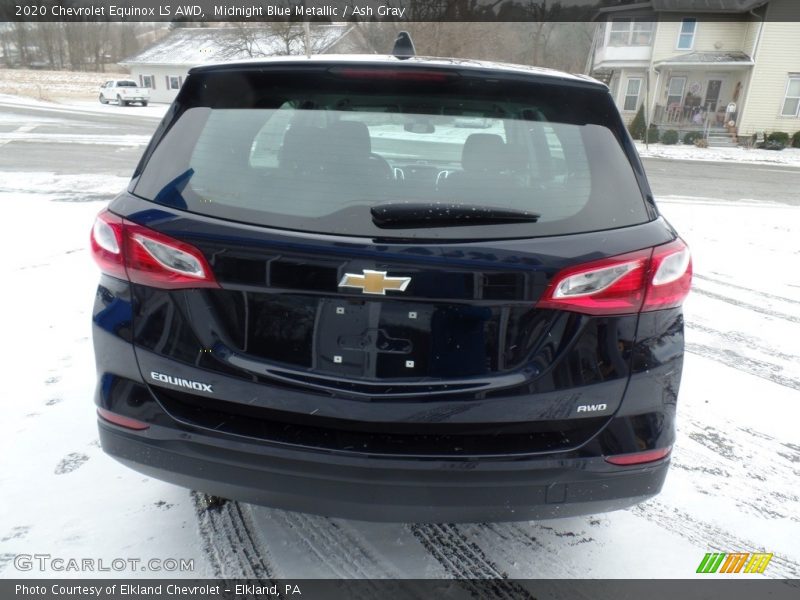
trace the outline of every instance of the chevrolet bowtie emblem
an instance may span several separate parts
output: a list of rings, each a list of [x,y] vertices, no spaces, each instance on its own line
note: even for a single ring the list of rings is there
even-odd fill
[[[411,277],[388,277],[386,272],[367,270],[363,270],[363,274],[358,274],[346,273],[337,286],[344,287],[360,288],[366,294],[376,294],[385,295],[387,290],[394,291],[405,291],[411,280]]]

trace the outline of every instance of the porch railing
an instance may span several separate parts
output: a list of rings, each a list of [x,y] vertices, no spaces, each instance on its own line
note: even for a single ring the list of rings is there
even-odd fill
[[[722,125],[724,121],[724,113],[720,111],[711,111],[699,106],[689,106],[682,104],[676,104],[666,105],[656,104],[653,116],[652,123],[661,126],[672,126],[676,128],[689,127],[694,128],[703,129],[717,125]],[[698,113],[700,116],[698,120]]]

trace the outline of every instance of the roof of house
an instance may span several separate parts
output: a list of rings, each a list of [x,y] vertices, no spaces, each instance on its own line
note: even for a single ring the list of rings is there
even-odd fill
[[[740,51],[697,51],[675,56],[664,60],[658,61],[657,65],[708,64],[710,65],[719,64],[742,63],[744,65],[753,63],[752,58],[744,52]]]
[[[659,12],[694,13],[744,13],[767,4],[770,0],[648,0],[638,1],[633,1],[605,7],[598,9],[595,19],[601,16],[616,13],[630,13],[652,11]]]
[[[285,37],[268,28],[208,27],[175,29],[162,39],[141,52],[120,62],[124,65],[146,64],[151,65],[177,65],[188,66],[205,64],[215,62],[282,55],[287,53]],[[342,24],[314,25],[309,29],[313,53],[323,53],[350,31],[350,26]],[[302,25],[293,28],[289,46],[290,54],[302,54],[306,52]]]
[[[724,12],[739,13],[746,12],[768,3],[768,0],[652,0],[653,8],[658,11],[706,12]]]

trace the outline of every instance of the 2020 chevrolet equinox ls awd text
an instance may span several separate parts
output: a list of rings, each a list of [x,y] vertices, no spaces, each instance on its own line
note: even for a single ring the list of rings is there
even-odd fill
[[[660,492],[668,468],[684,349],[682,304],[691,284],[690,250],[657,211],[643,168],[606,86],[592,79],[533,68],[472,61],[389,57],[287,58],[193,68],[135,170],[129,188],[98,215],[91,237],[93,255],[102,271],[93,313],[99,431],[105,452],[142,473],[218,496],[293,510],[360,519],[427,522],[525,520],[612,510],[634,504]]]

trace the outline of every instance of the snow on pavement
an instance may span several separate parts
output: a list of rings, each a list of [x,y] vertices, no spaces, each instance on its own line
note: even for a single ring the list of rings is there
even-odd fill
[[[125,185],[125,178],[1,173],[0,200],[14,218],[0,242],[4,294],[5,340],[0,360],[10,365],[0,437],[0,452],[6,458],[0,477],[0,572],[5,578],[41,574],[18,572],[11,561],[14,554],[44,552],[67,557],[184,558],[195,560],[195,572],[170,574],[179,576],[338,577],[692,577],[705,551],[767,551],[775,554],[764,576],[800,578],[800,500],[796,482],[800,473],[800,443],[795,425],[800,412],[800,258],[795,234],[800,228],[800,208],[760,202],[728,202],[713,198],[662,197],[660,208],[693,248],[696,286],[686,304],[687,352],[678,408],[678,438],[663,494],[638,507],[613,513],[530,523],[454,525],[374,524],[290,513],[232,502],[210,507],[205,497],[134,473],[104,455],[98,446],[92,397],[95,379],[89,321],[97,273],[87,251],[91,221],[108,196]],[[78,574],[47,572],[48,576]]]
[[[140,570],[149,559],[193,559],[194,571],[166,573],[178,577],[212,576],[197,528],[197,515],[188,491],[135,474],[106,456],[99,447],[93,398],[95,374],[91,342],[91,309],[99,273],[87,252],[89,233],[95,215],[128,181],[121,178],[63,177],[50,180],[44,194],[20,191],[22,180],[40,177],[47,180],[46,175],[0,173],[0,201],[7,219],[0,245],[0,276],[3,282],[2,304],[4,345],[0,349],[0,362],[6,366],[3,397],[4,417],[0,426],[0,490],[0,577],[81,577],[84,573],[51,569],[19,571],[12,562],[17,554],[49,554],[54,558],[103,559],[107,569],[114,559],[140,559],[143,564],[120,563],[125,569],[94,573],[98,576],[152,577],[161,574]],[[104,197],[106,201],[73,202],[78,197]]]
[[[635,145],[639,154],[642,158],[656,158],[678,160],[722,162],[733,162],[755,164],[767,164],[799,167],[800,163],[800,148],[787,148],[777,151],[753,148],[749,149],[741,147],[719,147],[699,148],[694,146],[679,144],[674,145],[652,144],[648,147],[642,142],[637,141]]]
[[[78,144],[105,145],[117,148],[125,146],[132,147],[145,146],[150,140],[152,136],[146,135],[133,135],[73,134],[64,134],[31,132],[27,130],[18,129],[7,133],[0,133],[0,145],[11,141],[18,142],[36,142],[52,144]]]
[[[151,104],[145,107],[139,105],[121,106],[114,104],[102,104],[98,101],[94,101],[70,98],[64,98],[54,102],[39,100],[30,97],[7,94],[0,94],[0,106],[4,105],[51,112],[60,112],[71,115],[80,114],[108,114],[140,117],[153,120],[160,120],[169,108],[169,104]]]
[[[0,193],[30,194],[30,190],[36,190],[36,197],[63,202],[84,199],[88,196],[110,198],[127,188],[130,177],[89,174],[63,174],[51,172],[3,172],[0,181]]]

